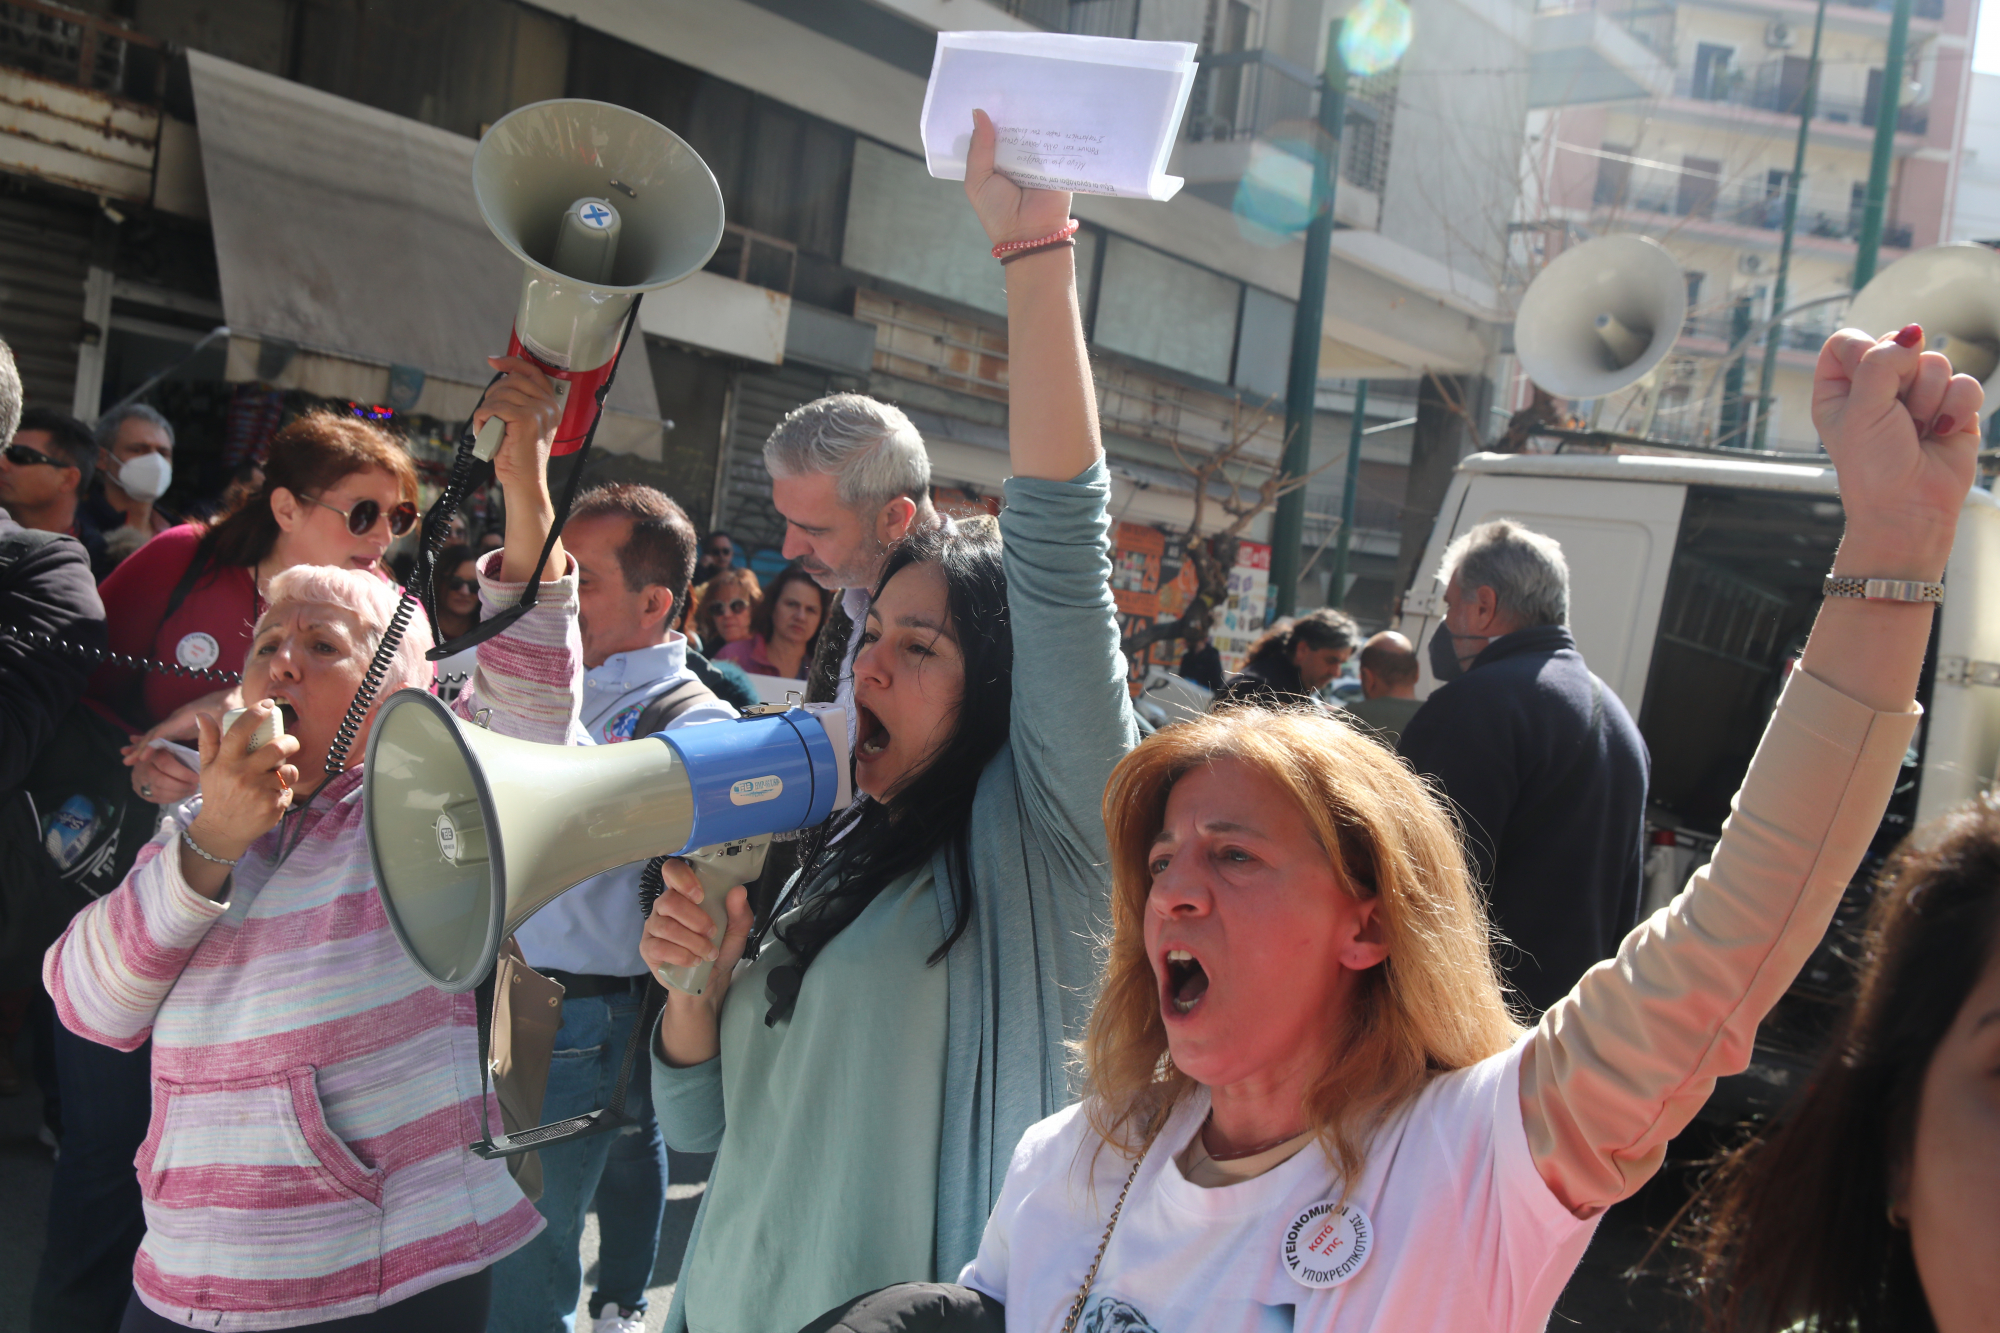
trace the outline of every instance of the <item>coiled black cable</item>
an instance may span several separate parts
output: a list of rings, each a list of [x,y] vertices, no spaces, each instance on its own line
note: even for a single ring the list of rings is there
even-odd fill
[[[207,668],[195,668],[112,652],[107,649],[72,643],[41,631],[11,626],[0,626],[0,633],[26,643],[52,649],[74,656],[149,673],[175,675],[223,684],[240,684],[241,674]]]

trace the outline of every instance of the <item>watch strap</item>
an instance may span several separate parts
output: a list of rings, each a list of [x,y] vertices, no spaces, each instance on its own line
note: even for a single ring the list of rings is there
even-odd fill
[[[1944,599],[1944,585],[1939,582],[1887,579],[1869,579],[1828,575],[1823,581],[1823,592],[1825,596],[1920,603],[1941,604]]]

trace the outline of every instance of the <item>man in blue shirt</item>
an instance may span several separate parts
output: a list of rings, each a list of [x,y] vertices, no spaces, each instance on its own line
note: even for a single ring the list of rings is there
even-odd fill
[[[564,533],[564,546],[580,565],[580,622],[586,671],[579,717],[593,744],[618,744],[660,730],[735,717],[735,709],[704,687],[689,666],[689,641],[672,628],[697,555],[695,531],[678,504],[651,487],[617,482],[580,496]],[[594,1333],[641,1333],[666,1196],[668,1159],[651,1107],[647,1058],[643,1051],[624,1104],[638,1125],[540,1150],[544,1189],[537,1205],[549,1225],[532,1243],[495,1265],[491,1333],[569,1333],[582,1280],[579,1245],[585,1215],[595,1198],[600,1230],[599,1277],[589,1305]],[[603,873],[560,896],[525,923],[515,936],[529,965],[566,987],[541,1118],[546,1124],[607,1105],[645,993],[648,969],[640,956],[639,864]]]

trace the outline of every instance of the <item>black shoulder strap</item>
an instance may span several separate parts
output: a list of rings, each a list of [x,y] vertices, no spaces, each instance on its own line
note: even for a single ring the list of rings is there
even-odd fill
[[[634,736],[651,735],[665,728],[690,708],[705,701],[719,701],[719,697],[698,679],[690,679],[651,701],[641,714],[634,732]]]

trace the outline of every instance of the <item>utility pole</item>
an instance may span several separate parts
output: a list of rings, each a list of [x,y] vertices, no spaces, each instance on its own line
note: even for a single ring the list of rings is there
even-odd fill
[[[1743,392],[1747,353],[1739,352],[1729,363],[1724,379],[1717,443],[1721,447],[1744,448],[1747,415]],[[1729,348],[1738,348],[1748,340],[1752,325],[1751,297],[1743,294],[1732,303]]]
[[[1894,136],[1898,128],[1911,0],[1895,0],[1878,103],[1869,181],[1865,198],[1852,289],[1858,293],[1874,276],[1884,222],[1894,148]]]
[[[1318,113],[1320,133],[1315,147],[1311,193],[1312,217],[1306,232],[1301,283],[1295,316],[1287,385],[1285,438],[1279,480],[1297,479],[1309,473],[1312,428],[1319,368],[1319,353],[1341,145],[1347,75],[1339,49],[1342,21],[1336,18],[1330,26]],[[1275,615],[1295,614],[1306,495],[1302,486],[1278,499],[1271,528],[1272,564],[1270,579]]]
[[[1821,46],[1827,0],[1819,0],[1800,111],[1800,121],[1793,166],[1787,181],[1780,255],[1771,301],[1771,311],[1775,317],[1785,311],[1790,265],[1797,219],[1798,205],[1812,116],[1815,110]],[[1766,449],[1774,379],[1781,344],[1782,322],[1774,318],[1767,335],[1760,372],[1753,449]],[[1898,0],[1899,4],[1907,5],[1908,0]]]
[[[1350,435],[1334,561],[1330,577],[1327,605],[1340,608],[1344,601],[1350,550],[1350,539],[1354,523],[1360,459],[1364,433],[1368,384],[1365,379],[1356,382],[1351,413]]]

